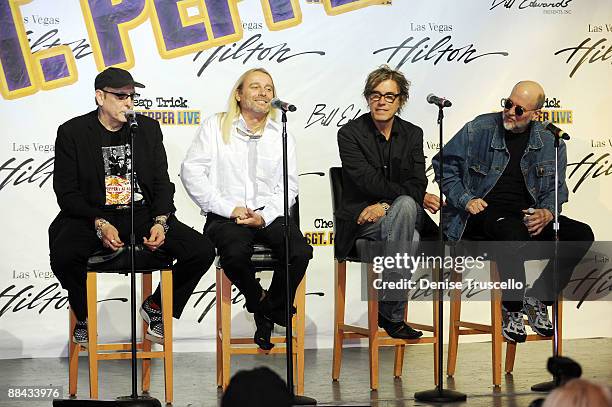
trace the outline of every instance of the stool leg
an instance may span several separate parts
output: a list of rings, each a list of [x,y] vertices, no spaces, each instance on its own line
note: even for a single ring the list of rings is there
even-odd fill
[[[501,294],[499,290],[492,290],[491,309],[491,323],[492,345],[492,366],[493,384],[496,388],[501,386],[501,359],[503,338],[502,334],[501,309]],[[490,262],[490,271],[491,281],[499,281],[496,264],[495,262]]]
[[[221,339],[223,335],[222,326],[222,316],[221,305],[222,301],[221,298],[222,284],[221,269],[216,268],[216,284],[215,288],[216,304],[216,359],[217,381],[217,387],[223,387],[223,351]]]
[[[332,366],[332,380],[337,381],[339,377],[341,368],[344,332],[340,325],[344,325],[345,307],[346,283],[346,262],[338,262],[335,258],[334,263],[334,293],[335,301],[334,312],[335,316],[334,325],[333,365]]]
[[[150,390],[151,364],[151,358],[142,358],[142,389],[143,393],[148,393]],[[143,301],[151,295],[152,289],[152,273],[144,273],[141,277],[141,293]],[[142,352],[150,352],[152,346],[151,341],[146,339],[147,324],[143,319],[142,324]]]
[[[433,336],[435,339],[433,344],[434,348],[434,366],[433,370],[434,374],[434,383],[437,387],[438,383],[438,362],[440,357],[442,356],[438,350],[438,341],[443,341],[444,339],[440,337],[440,324],[443,322],[439,320],[440,304],[440,298],[438,290],[434,290],[432,299],[433,303],[433,315],[432,319],[433,323]],[[440,269],[437,268],[432,271],[432,277],[434,272],[440,274]],[[437,280],[442,281],[442,277]]]
[[[89,371],[90,399],[98,399],[98,359],[97,336],[97,274],[94,272],[88,272],[86,281],[87,299],[88,327],[88,344],[89,366]]]
[[[438,345],[438,341],[443,341],[443,338],[440,337],[440,324],[443,322],[439,320],[439,309],[440,303],[438,300],[438,292],[436,289],[433,299],[433,335],[435,339],[433,344],[434,348],[433,355],[434,353],[434,367],[433,371],[434,375],[434,384],[438,387],[438,365],[440,356]]]
[[[405,349],[405,345],[395,345],[394,372],[394,377],[399,379],[402,375],[404,357]],[[408,304],[406,304],[404,315],[404,321],[408,320],[407,315],[408,317]]]
[[[401,378],[402,374],[405,349],[405,345],[397,345],[395,346],[394,369],[394,377],[397,378]]]
[[[231,289],[232,285],[230,280],[227,277],[221,268],[222,278],[221,309],[222,317],[221,315],[222,323],[221,321],[222,329],[222,374],[223,380],[222,385],[224,391],[227,387],[230,379],[231,347]]]
[[[70,308],[69,313],[69,336],[68,334],[69,342],[69,396],[73,397],[76,396],[77,391],[78,375],[78,361],[79,355],[80,345],[75,344],[72,339],[72,334],[74,330],[76,323],[76,318],[74,314]]]
[[[295,302],[297,312],[295,317],[297,336],[297,361],[296,365],[297,371],[297,379],[296,394],[300,395],[304,394],[305,349],[304,351],[305,343],[305,295],[306,277],[305,275],[296,290],[296,298]]]
[[[562,320],[563,310],[563,301],[561,293],[558,297],[558,324],[557,328],[558,338],[559,339],[558,344],[558,355],[561,356],[562,354],[562,331],[563,323],[562,325],[563,318]],[[552,343],[553,349],[553,354],[554,352],[554,335],[553,337]],[[553,317],[554,319],[554,314]]]
[[[293,372],[294,388],[295,394],[299,394],[297,389],[298,385],[298,361],[297,337],[293,337],[293,351],[292,355],[293,363]]]
[[[376,292],[373,287],[373,281],[374,277],[371,263],[368,266],[368,280],[368,330],[369,350],[370,372],[370,386],[372,390],[377,390],[378,386],[379,357],[378,352],[379,348],[378,331],[378,300]]]
[[[450,378],[455,374],[458,352],[459,330],[459,323],[461,316],[461,290],[457,289],[453,289],[451,292],[450,304],[449,323],[449,338],[448,351],[447,374]],[[462,277],[459,273],[452,271],[452,281],[457,282],[461,281]]]
[[[162,319],[164,328],[163,352],[164,354],[164,371],[165,387],[166,403],[172,403],[173,399],[173,319],[173,292],[172,269],[161,270]]]
[[[506,345],[505,368],[505,372],[508,374],[512,373],[514,365],[517,346],[517,343],[513,342],[507,342]]]

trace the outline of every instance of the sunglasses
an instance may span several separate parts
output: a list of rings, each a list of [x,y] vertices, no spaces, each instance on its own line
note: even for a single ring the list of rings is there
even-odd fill
[[[129,98],[133,99],[131,100],[137,99],[140,95],[141,94],[135,93],[129,93],[131,94],[124,93],[120,93],[104,90],[102,89],[103,92],[108,93],[114,95],[118,99],[123,101]]]
[[[504,109],[508,110],[512,109],[513,105],[515,108],[515,115],[518,117],[522,116],[525,112],[538,110],[540,109],[526,109],[520,105],[516,105],[512,100],[507,98],[503,98],[502,100],[501,98],[501,105]]]

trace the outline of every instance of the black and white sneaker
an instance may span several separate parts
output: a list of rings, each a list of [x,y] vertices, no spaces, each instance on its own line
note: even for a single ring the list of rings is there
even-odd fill
[[[140,309],[140,314],[148,325],[146,336],[146,338],[156,343],[163,344],[163,325],[161,308],[152,300],[152,296],[149,296],[143,303]]]
[[[88,345],[88,328],[87,321],[78,321],[77,319],[75,327],[73,331],[72,339],[74,343],[81,345]]]
[[[523,317],[523,313],[521,311],[515,312],[509,312],[502,304],[502,334],[507,340],[520,343],[525,342],[527,334],[526,333]]]
[[[528,297],[526,296],[523,301],[523,312],[528,318],[529,324],[535,333],[546,338],[552,336],[554,332],[552,323],[549,318],[547,307],[539,300],[533,297]]]

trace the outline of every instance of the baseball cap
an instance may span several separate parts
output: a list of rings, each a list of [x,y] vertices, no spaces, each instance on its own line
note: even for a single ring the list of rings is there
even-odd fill
[[[110,67],[101,72],[96,76],[95,81],[95,89],[103,89],[104,87],[119,88],[126,86],[131,85],[135,87],[144,88],[145,86],[138,82],[134,81],[132,75],[127,71],[120,68]]]

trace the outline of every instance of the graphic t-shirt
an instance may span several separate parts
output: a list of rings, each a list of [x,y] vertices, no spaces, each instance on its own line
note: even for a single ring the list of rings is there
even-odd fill
[[[131,174],[132,156],[126,126],[117,131],[110,131],[105,128],[99,123],[105,178],[104,176],[105,190],[105,206],[109,209],[120,208],[130,204],[131,182]],[[140,204],[144,203],[144,198],[140,189],[136,172],[134,172],[135,182],[134,202]]]

